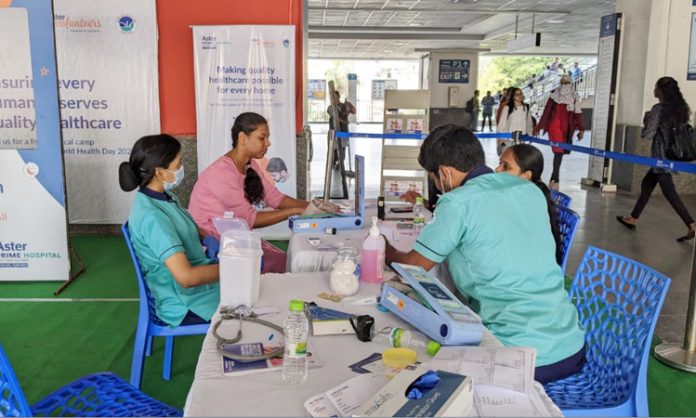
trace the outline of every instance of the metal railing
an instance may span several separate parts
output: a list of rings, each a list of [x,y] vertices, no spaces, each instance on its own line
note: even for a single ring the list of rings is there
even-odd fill
[[[556,89],[560,83],[560,75],[554,74],[534,84],[534,90],[527,86],[523,88],[525,100],[530,106],[532,113],[538,118],[542,115],[546,103],[552,91]],[[581,100],[595,95],[596,77],[596,66],[592,66],[582,71],[581,76],[572,83],[575,90],[580,96]]]

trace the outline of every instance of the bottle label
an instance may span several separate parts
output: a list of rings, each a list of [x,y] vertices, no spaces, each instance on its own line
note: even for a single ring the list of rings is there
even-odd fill
[[[307,343],[305,340],[304,342],[292,343],[285,343],[285,350],[284,354],[286,357],[297,358],[302,358],[306,357],[307,353]]]
[[[416,224],[424,224],[425,222],[425,217],[421,216],[417,216],[413,218],[413,223]]]

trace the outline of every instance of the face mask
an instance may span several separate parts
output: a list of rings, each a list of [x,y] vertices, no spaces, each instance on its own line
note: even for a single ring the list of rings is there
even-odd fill
[[[170,170],[166,170],[174,173],[175,177],[174,182],[170,183],[163,182],[165,191],[169,191],[179,186],[182,182],[184,178],[184,166],[182,165],[179,169],[175,171]]]
[[[562,85],[561,86],[561,94],[566,94],[570,93],[572,88],[570,84],[564,84]]]
[[[438,173],[438,175],[441,187],[442,192],[445,193],[445,192],[453,190],[452,179],[451,174],[449,170],[447,170],[447,174],[449,182],[449,190],[445,189],[444,183],[442,179],[443,177],[442,175]]]

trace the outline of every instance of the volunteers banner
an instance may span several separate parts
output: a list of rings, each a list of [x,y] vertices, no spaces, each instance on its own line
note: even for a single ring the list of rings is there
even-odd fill
[[[0,281],[56,280],[65,281],[69,278],[70,264],[69,258],[64,184],[53,28],[52,0],[6,0],[0,3],[0,92]]]
[[[119,224],[126,221],[134,194],[121,192],[118,182],[118,165],[129,158],[131,148],[135,141],[142,136],[160,132],[158,84],[157,35],[155,0],[54,0],[56,45],[59,73],[61,119],[67,178],[69,221],[73,223],[94,223]]]
[[[280,191],[291,196],[296,196],[295,125],[295,65],[295,26],[258,25],[252,26],[193,26],[196,103],[198,171],[202,171],[215,160],[231,149],[231,128],[237,115],[249,111],[258,113],[268,119],[272,145],[264,159],[259,162],[261,167],[265,167],[267,177],[273,180]],[[274,167],[287,168],[279,172],[267,172]],[[285,224],[285,231],[289,231]]]

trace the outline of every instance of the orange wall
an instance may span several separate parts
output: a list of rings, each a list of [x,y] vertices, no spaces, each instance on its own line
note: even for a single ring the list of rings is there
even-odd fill
[[[303,30],[302,15],[302,0],[157,0],[157,15],[159,34],[159,80],[161,123],[162,131],[176,135],[196,134],[194,74],[193,65],[193,45],[191,25],[268,24],[293,24],[296,28],[295,44],[296,48],[295,88],[296,96],[296,129],[300,132],[302,127],[303,85],[302,34]]]

